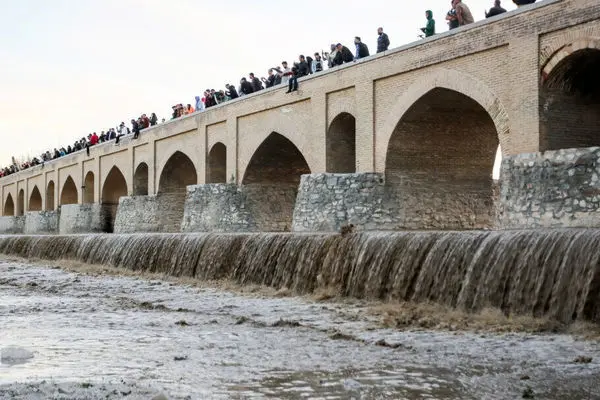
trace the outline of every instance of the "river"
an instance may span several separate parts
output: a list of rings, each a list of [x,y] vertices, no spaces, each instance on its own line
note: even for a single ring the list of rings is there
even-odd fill
[[[251,399],[255,398],[310,399],[520,399],[524,393],[539,399],[600,399],[600,345],[594,341],[581,340],[568,335],[503,334],[389,329],[382,327],[378,318],[365,317],[363,301],[317,302],[305,297],[280,297],[239,293],[218,288],[205,288],[153,279],[68,272],[53,266],[0,258],[0,350],[15,346],[31,353],[32,358],[4,361],[0,365],[0,399],[97,399],[104,398],[151,399]],[[584,362],[575,362],[579,356],[592,357]]]

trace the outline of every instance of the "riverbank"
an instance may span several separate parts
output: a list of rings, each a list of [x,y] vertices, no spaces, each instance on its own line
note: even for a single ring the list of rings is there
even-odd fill
[[[61,399],[76,399],[79,392],[68,392],[82,383],[98,397],[103,393],[102,386],[114,390],[135,385],[127,396],[117,393],[110,398],[148,398],[147,393],[167,395],[169,399],[200,398],[272,398],[295,399],[304,396],[342,398],[361,395],[365,398],[515,399],[528,389],[542,399],[575,399],[600,397],[600,345],[594,341],[579,340],[569,335],[555,334],[447,332],[422,329],[390,329],[382,327],[380,317],[371,313],[369,302],[347,299],[337,302],[320,302],[308,297],[280,297],[289,294],[257,287],[249,288],[243,293],[201,283],[194,285],[172,278],[160,280],[103,267],[69,264],[62,266],[57,262],[51,266],[4,259],[0,262],[0,313],[3,323],[1,346],[21,346],[34,353],[34,358],[20,365],[0,365],[0,398],[28,398],[13,395],[64,385]]]

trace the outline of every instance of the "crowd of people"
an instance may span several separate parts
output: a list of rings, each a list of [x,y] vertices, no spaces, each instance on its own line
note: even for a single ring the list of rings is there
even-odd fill
[[[347,47],[339,43],[330,45],[330,52],[313,53],[314,58],[310,56],[299,55],[298,59],[290,66],[287,61],[282,61],[280,66],[272,67],[268,69],[266,77],[259,78],[253,73],[248,73],[248,78],[242,77],[237,87],[231,84],[226,84],[224,90],[206,89],[201,97],[196,95],[194,104],[189,103],[185,105],[182,103],[172,106],[172,120],[218,105],[222,103],[266,89],[281,85],[287,88],[287,94],[298,90],[298,78],[321,72],[327,68],[332,68],[370,56],[368,46],[357,36],[354,40],[354,53]],[[136,119],[131,119],[131,129],[122,121],[117,127],[102,131],[99,136],[96,132],[91,133],[77,141],[72,145],[44,153],[25,162],[19,162],[13,157],[11,166],[0,169],[0,177],[6,176],[24,169],[83,150],[89,151],[90,147],[113,139],[118,146],[121,136],[133,134],[133,138],[137,139],[140,131],[158,123],[158,119],[155,113],[151,113],[149,118],[145,113]],[[450,30],[475,22],[473,16],[468,6],[461,0],[451,0],[452,9],[445,16]],[[377,31],[377,53],[387,51],[390,45],[390,39],[380,26]],[[425,37],[433,36],[436,32],[432,10],[427,10],[425,14],[426,18],[426,26],[420,29]],[[492,17],[507,11],[501,7],[501,0],[495,0],[492,8],[484,14],[486,18]],[[512,0],[519,6],[533,3],[537,0]]]

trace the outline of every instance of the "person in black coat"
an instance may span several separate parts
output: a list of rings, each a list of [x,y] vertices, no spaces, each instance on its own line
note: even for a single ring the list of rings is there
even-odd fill
[[[360,37],[355,37],[354,44],[355,42],[356,50],[356,54],[355,59],[357,60],[362,58],[370,56],[369,51],[367,45],[363,43],[362,42]]]
[[[309,67],[308,63],[307,63],[304,55],[300,55],[299,58],[299,62],[297,66],[297,71],[298,71],[296,76],[299,77],[307,76],[309,73]]]
[[[256,77],[255,76],[253,73],[250,73],[249,76],[253,91],[256,92],[257,92],[264,89],[260,79]]]
[[[378,31],[378,36],[377,43],[378,41],[377,49],[377,53],[383,52],[388,50],[390,43],[389,38],[387,34],[383,32],[383,28],[379,26]]]
[[[233,85],[227,84],[225,86],[227,90],[225,93],[228,96],[232,99],[238,98],[239,96],[236,89]]]
[[[254,92],[252,84],[245,79],[247,78],[242,78],[240,82],[240,89],[242,94],[246,95],[250,94]]]
[[[347,47],[342,45],[343,44],[338,43],[336,46],[337,52],[335,57],[333,61],[333,66],[341,65],[344,63],[352,62],[354,59],[354,57],[352,53]]]

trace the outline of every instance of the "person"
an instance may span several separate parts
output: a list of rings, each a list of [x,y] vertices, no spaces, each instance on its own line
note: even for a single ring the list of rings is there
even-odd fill
[[[425,35],[425,37],[429,37],[434,35],[435,33],[435,21],[433,18],[433,14],[431,10],[427,10],[425,13],[427,21],[426,25],[423,29],[422,27],[421,30]]]
[[[460,26],[468,25],[474,22],[474,19],[470,10],[468,6],[460,0],[453,0],[453,6],[456,11],[456,15]]]
[[[204,109],[204,104],[200,96],[195,96],[195,107],[196,111],[203,111]]]
[[[499,0],[494,0],[494,5],[489,11],[485,13],[486,18],[488,18],[505,13],[506,13],[506,9],[502,8],[501,5],[501,1]]]
[[[336,46],[337,53],[333,62],[335,66],[340,65],[344,63],[352,62],[354,59],[354,57],[351,52],[347,47],[342,45],[343,44],[338,43]]]
[[[240,85],[240,90],[243,96],[244,95],[248,95],[254,92],[253,85],[244,78],[241,78]]]
[[[261,78],[262,82],[264,82],[266,88],[270,88],[274,86],[276,77],[274,73],[272,68],[271,67],[268,71],[268,78],[264,78],[264,77]]]
[[[249,76],[253,91],[253,92],[257,92],[264,89],[260,79],[256,77],[255,76],[253,73],[250,73]]]
[[[90,146],[92,146],[98,144],[99,140],[99,138],[95,131],[94,133],[90,135],[89,140]]]
[[[377,47],[377,53],[380,53],[388,50],[390,43],[389,38],[387,34],[383,32],[383,28],[379,26],[378,30]]]
[[[227,90],[226,93],[227,96],[231,99],[235,99],[239,97],[239,96],[236,89],[233,85],[227,84],[225,86]]]
[[[281,84],[288,85],[289,81],[292,76],[292,71],[288,66],[288,65],[287,61],[282,61],[281,66],[282,64],[282,69],[275,69],[278,73],[281,79]]]
[[[516,7],[521,7],[521,6],[535,3],[536,0],[513,0],[513,3],[518,6]]]
[[[357,36],[358,37],[355,37],[354,41],[356,48],[356,54],[354,59],[356,60],[370,56],[368,48],[366,44],[362,43],[361,38]]]
[[[337,48],[335,44],[331,44],[330,49],[331,50],[328,57],[328,67],[331,68],[335,66],[335,59],[337,55]]]
[[[149,127],[150,125],[150,121],[144,112],[139,119],[140,129],[145,129]]]
[[[451,4],[452,6],[451,10],[447,13],[446,18],[448,22],[449,30],[455,29],[459,27],[459,23],[454,6],[454,0],[451,0]]]
[[[306,60],[304,55],[300,55],[299,58],[299,62],[297,66],[297,71],[296,78],[306,76],[309,74],[309,66]]]
[[[295,64],[291,71],[293,73],[292,74],[288,82],[288,91],[285,93],[290,93],[298,90],[298,68]]]
[[[151,115],[150,120],[150,125],[153,126],[157,125],[158,121],[157,115],[153,112]]]
[[[323,71],[323,61],[319,53],[315,53],[314,55],[315,59],[312,61],[311,65],[311,69],[312,73],[315,73]]]
[[[140,129],[140,125],[138,123],[135,119],[132,119],[131,122],[133,134],[134,134],[133,139],[137,139],[139,136]]]

